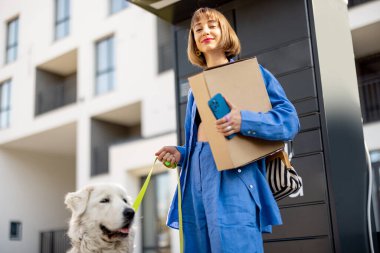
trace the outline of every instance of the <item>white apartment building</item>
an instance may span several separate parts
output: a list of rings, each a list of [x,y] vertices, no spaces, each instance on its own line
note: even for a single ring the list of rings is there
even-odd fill
[[[174,84],[171,27],[142,9],[122,0],[35,0],[0,0],[0,174],[0,253],[23,253],[54,252],[64,252],[68,241],[62,241],[70,214],[64,204],[64,195],[89,183],[104,182],[115,182],[124,185],[132,198],[136,197],[144,179],[155,158],[154,153],[164,145],[173,145],[177,144]],[[176,173],[158,165],[144,204],[140,209],[136,223],[138,229],[135,252],[154,252],[159,248],[169,252],[178,252],[178,235],[164,226],[168,205],[176,185]]]
[[[364,135],[371,157],[373,180],[373,188],[372,192],[373,210],[378,238],[380,234],[380,42],[380,0],[352,0],[348,2],[350,3],[349,15],[351,30],[356,63],[361,109],[364,123],[363,125]]]
[[[362,112],[364,120],[364,128],[365,138],[369,149],[372,151],[380,150],[380,42],[380,0],[373,1],[351,1],[353,5],[349,10],[350,23],[354,50],[357,66],[357,72],[359,84],[359,89],[361,97]]]

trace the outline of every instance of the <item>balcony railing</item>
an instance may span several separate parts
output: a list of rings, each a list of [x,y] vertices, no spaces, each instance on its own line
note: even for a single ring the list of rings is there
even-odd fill
[[[67,230],[56,230],[52,231],[40,232],[40,252],[43,253],[66,253],[71,246],[70,241],[67,235]]]
[[[41,69],[37,69],[36,76],[36,94],[35,115],[37,116],[44,113],[76,102],[76,93],[77,88],[76,73],[72,74],[68,76],[61,76]]]
[[[368,123],[380,120],[380,74],[370,79],[362,80],[359,81],[359,89],[361,108],[364,123]]]
[[[358,5],[368,2],[372,1],[374,0],[348,0],[348,7],[352,7]]]

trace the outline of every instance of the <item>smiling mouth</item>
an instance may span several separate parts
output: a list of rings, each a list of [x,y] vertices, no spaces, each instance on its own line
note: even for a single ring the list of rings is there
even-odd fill
[[[114,231],[112,231],[107,228],[103,225],[100,225],[100,229],[102,230],[103,234],[107,236],[109,239],[118,238],[124,238],[128,236],[129,234],[129,227],[124,227]]]
[[[212,38],[208,38],[206,39],[205,39],[201,42],[203,43],[207,43],[213,40]]]

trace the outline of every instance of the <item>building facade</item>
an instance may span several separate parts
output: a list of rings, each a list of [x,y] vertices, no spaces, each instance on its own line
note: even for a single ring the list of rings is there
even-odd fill
[[[105,182],[114,182],[124,185],[132,199],[137,195],[148,169],[152,166],[155,152],[164,145],[173,145],[177,144],[174,93],[174,79],[172,54],[171,27],[153,15],[123,0],[79,1],[65,0],[11,1],[1,0],[0,5],[0,105],[0,183],[1,187],[0,200],[4,203],[0,220],[0,253],[64,252],[68,245],[67,240],[64,236],[70,214],[64,204],[64,195],[90,183]],[[177,248],[176,232],[172,236],[164,225],[169,199],[176,186],[176,172],[170,173],[158,165],[147,197],[150,201],[140,209],[146,219],[136,219],[137,234],[136,243],[136,252],[154,252],[159,248],[166,251]],[[144,221],[153,221],[161,219],[154,228],[151,224],[144,234]]]
[[[380,1],[364,1],[349,1],[349,16],[355,57],[361,108],[363,120],[363,127],[365,139],[370,155],[372,165],[373,185],[372,195],[373,209],[373,217],[376,228],[376,232],[379,239],[380,229],[380,178],[380,86],[380,43],[378,43],[380,40]]]

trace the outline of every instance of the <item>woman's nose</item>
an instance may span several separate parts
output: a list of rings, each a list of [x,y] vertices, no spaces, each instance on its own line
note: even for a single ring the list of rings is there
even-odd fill
[[[209,30],[210,32],[209,28],[205,27],[203,30],[203,36],[205,34],[209,34]]]

